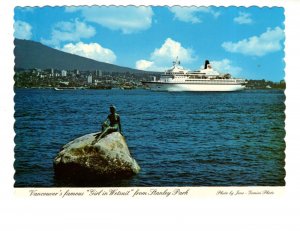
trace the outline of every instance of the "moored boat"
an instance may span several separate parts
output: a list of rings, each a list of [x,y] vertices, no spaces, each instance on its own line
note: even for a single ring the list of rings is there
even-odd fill
[[[54,87],[54,90],[58,91],[63,90],[84,90],[87,88],[83,87]]]

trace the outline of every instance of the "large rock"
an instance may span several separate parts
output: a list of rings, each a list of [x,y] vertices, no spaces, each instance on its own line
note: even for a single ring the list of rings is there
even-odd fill
[[[56,176],[61,177],[70,177],[74,179],[78,179],[86,180],[103,178],[108,179],[117,179],[126,178],[138,173],[140,171],[140,167],[130,154],[128,147],[124,138],[119,132],[114,132],[99,140],[95,145],[91,145],[95,138],[95,133],[85,135],[74,140],[63,146],[61,151],[58,154],[54,160],[54,168]]]

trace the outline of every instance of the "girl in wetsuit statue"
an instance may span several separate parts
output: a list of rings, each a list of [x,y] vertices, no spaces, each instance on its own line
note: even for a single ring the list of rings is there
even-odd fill
[[[114,106],[110,106],[110,113],[107,118],[103,123],[102,126],[102,132],[96,135],[94,140],[93,143],[94,144],[99,140],[109,134],[113,132],[119,131],[122,134],[121,124],[120,117],[116,112],[116,107]]]

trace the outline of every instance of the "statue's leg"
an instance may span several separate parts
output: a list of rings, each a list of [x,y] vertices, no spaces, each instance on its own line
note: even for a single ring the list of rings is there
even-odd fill
[[[96,143],[102,138],[106,135],[107,131],[108,129],[109,131],[109,127],[104,128],[104,126],[102,126],[102,132],[97,134],[95,137],[94,142],[93,140],[92,145],[94,145]]]
[[[99,136],[98,139],[99,140],[107,135],[113,131],[111,130],[115,130],[111,127],[109,126],[106,128],[105,129]]]
[[[98,137],[102,135],[101,134],[110,126],[105,122],[104,122],[101,127],[101,132],[99,132],[93,136],[95,136],[95,140],[96,139],[100,138]]]
[[[117,130],[119,129],[115,127],[111,127],[109,126],[107,127],[100,133],[96,136],[94,141],[91,143],[93,144],[97,143],[100,139],[104,137],[113,132],[119,131]]]
[[[110,126],[106,123],[103,123],[102,126],[102,132],[103,132]]]

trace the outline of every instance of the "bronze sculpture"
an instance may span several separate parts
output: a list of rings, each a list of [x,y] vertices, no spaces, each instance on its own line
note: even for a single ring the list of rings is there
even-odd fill
[[[119,114],[116,113],[116,108],[114,105],[110,106],[110,113],[107,117],[107,119],[103,122],[102,127],[102,132],[95,135],[95,139],[92,144],[94,144],[100,140],[100,139],[113,132],[119,131],[122,134],[121,122]]]

